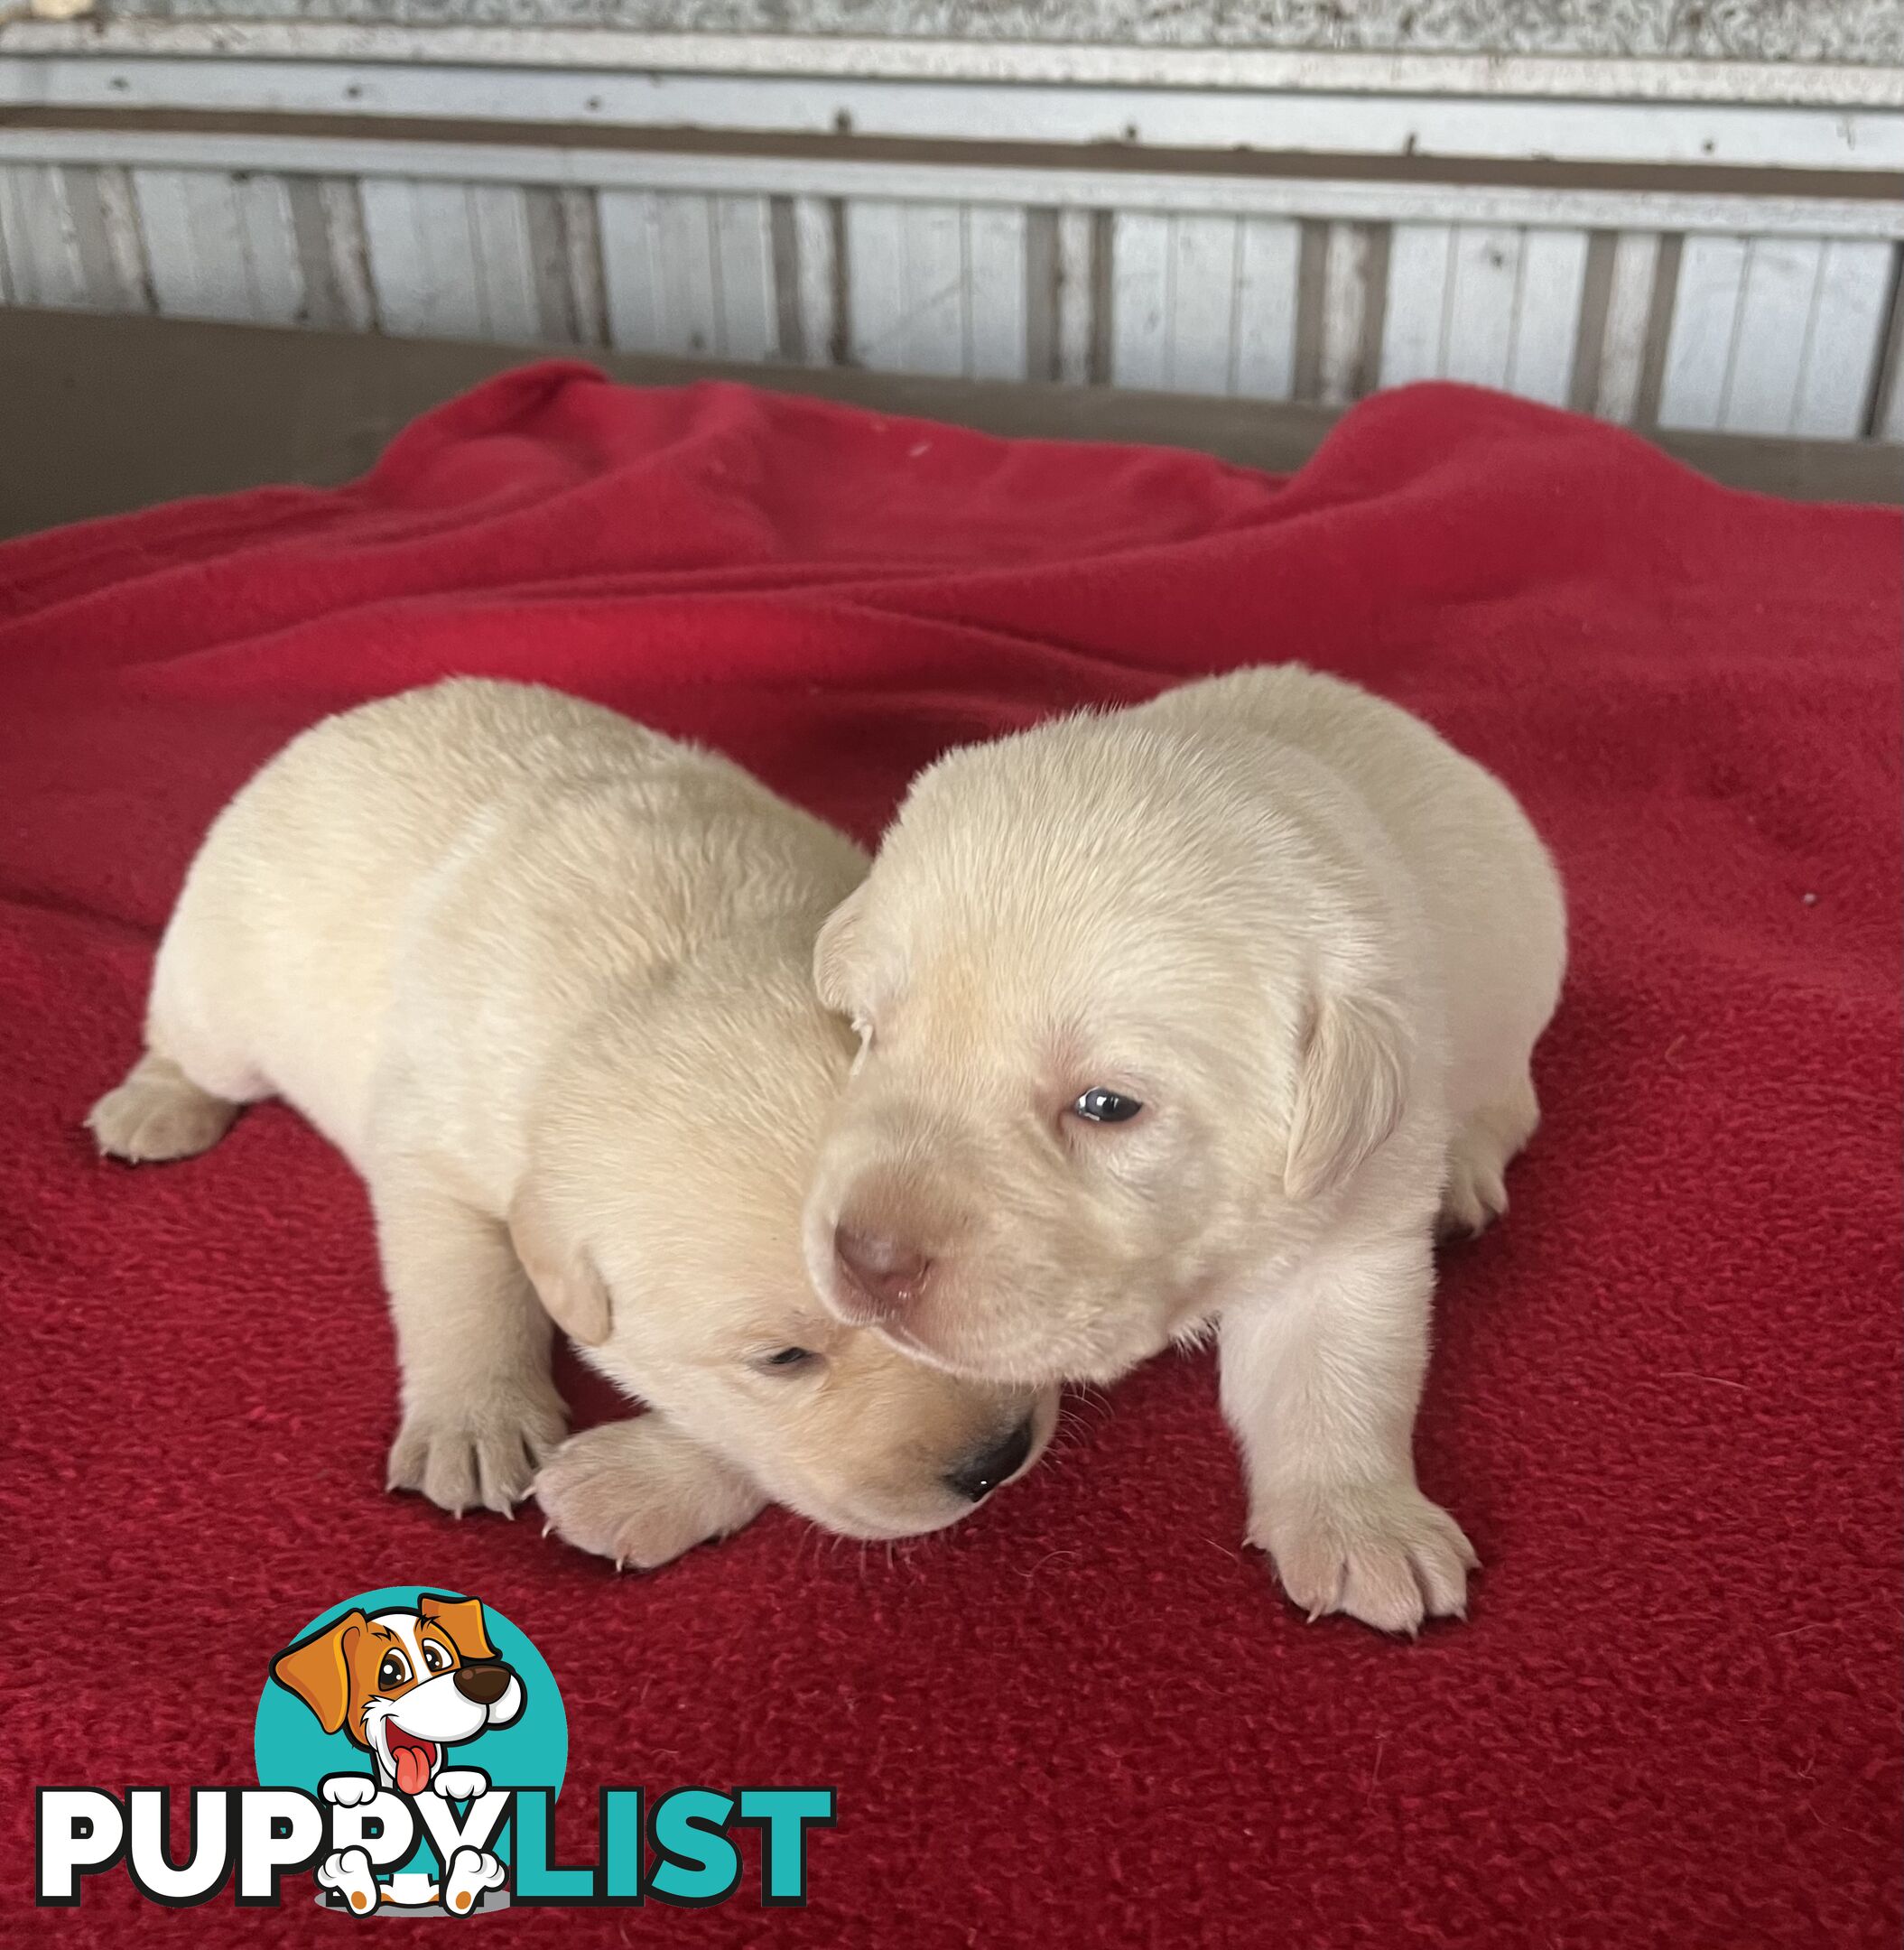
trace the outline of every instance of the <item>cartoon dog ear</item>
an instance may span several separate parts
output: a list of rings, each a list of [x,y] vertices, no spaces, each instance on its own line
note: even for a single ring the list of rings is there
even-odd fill
[[[1292,1199],[1307,1200],[1339,1184],[1392,1134],[1402,1116],[1409,1052],[1407,1035],[1397,1016],[1383,1002],[1372,998],[1325,998],[1317,1002],[1304,1046],[1285,1169],[1285,1190]]]
[[[549,1316],[576,1342],[597,1346],[608,1338],[612,1320],[608,1290],[586,1250],[565,1239],[539,1185],[532,1179],[524,1183],[510,1206],[507,1221],[513,1247]]]
[[[418,1597],[417,1609],[422,1618],[438,1624],[448,1635],[461,1658],[468,1660],[491,1661],[498,1658],[486,1633],[484,1609],[479,1599],[459,1600],[437,1594],[423,1593]]]
[[[323,1630],[282,1652],[273,1663],[272,1676],[305,1703],[328,1735],[342,1728],[348,1707],[350,1688],[348,1658],[350,1644],[368,1622],[361,1611],[353,1609]]]

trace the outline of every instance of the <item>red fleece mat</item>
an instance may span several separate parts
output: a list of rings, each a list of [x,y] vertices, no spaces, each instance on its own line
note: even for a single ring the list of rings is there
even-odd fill
[[[163,1912],[103,1876],[74,1911],[29,1910],[31,1785],[244,1782],[266,1662],[308,1616],[355,1590],[421,1581],[482,1595],[532,1634],[562,1683],[573,1734],[562,1848],[586,1861],[598,1784],[831,1783],[840,1824],[812,1844],[813,1908],[762,1911],[753,1879],[720,1909],[515,1913],[506,1941],[813,1945],[832,1950],[1203,1944],[1716,1949],[1894,1944],[1899,1926],[1899,520],[1886,512],[1794,506],[1715,489],[1619,432],[1476,391],[1420,387],[1362,404],[1289,482],[1167,451],[1014,442],[718,385],[641,394],[548,366],[497,381],[419,422],[354,489],[264,491],[49,534],[0,550],[1,1277],[5,1286],[2,1930],[67,1944],[315,1942],[303,1883],[279,1910]],[[1574,970],[1539,1064],[1547,1124],[1514,1175],[1506,1228],[1445,1258],[1420,1464],[1487,1560],[1470,1623],[1396,1645],[1342,1620],[1305,1626],[1240,1545],[1244,1505],[1206,1358],[1162,1359],[1077,1420],[1063,1453],[952,1535],[894,1554],[828,1544],[783,1513],[650,1579],[619,1578],[515,1522],[451,1519],[379,1490],[394,1370],[363,1195],[345,1165],[284,1110],[263,1108],[199,1162],[132,1172],[97,1161],[79,1119],[132,1055],[152,945],[204,823],[255,765],[320,713],[454,671],[544,679],[712,743],[870,840],[914,768],[947,745],[1243,662],[1296,657],[1351,676],[1415,709],[1513,784],[1558,855],[1574,904]]]

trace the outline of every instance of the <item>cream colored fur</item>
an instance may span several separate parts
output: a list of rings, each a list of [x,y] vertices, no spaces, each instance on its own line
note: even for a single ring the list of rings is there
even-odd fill
[[[1271,1553],[1289,1594],[1313,1615],[1338,1609],[1394,1631],[1463,1609],[1473,1553],[1454,1521],[1417,1490],[1410,1442],[1427,1355],[1435,1230],[1475,1230],[1506,1207],[1502,1171],[1537,1122],[1528,1057],[1556,1002],[1565,956],[1564,902],[1553,865],[1511,795],[1413,717],[1347,684],[1286,665],[1184,686],[1138,710],[1065,720],[946,757],[916,780],[864,884],[828,922],[815,958],[820,993],[859,1029],[864,1047],[822,1152],[806,1213],[809,1269],[833,1309],[959,1372],[1021,1383],[1112,1379],[1175,1338],[1220,1333],[1222,1403],[1244,1453],[1251,1541]],[[906,1272],[884,1298],[850,1275],[841,1230]],[[1093,1086],[1142,1101],[1131,1122],[1091,1125],[1067,1109]]]
[[[815,1004],[807,973],[816,925],[865,870],[859,850],[721,759],[662,738],[604,710],[536,687],[454,681],[325,720],[265,766],[219,816],[191,868],[157,957],[143,1059],[89,1118],[102,1149],[133,1160],[184,1156],[216,1141],[245,1102],[280,1095],[338,1145],[368,1183],[401,1359],[404,1409],[388,1474],[447,1508],[509,1508],[533,1483],[554,1527],[588,1549],[645,1565],[745,1523],[770,1499],[854,1536],[893,1537],[938,1528],[971,1508],[943,1479],[1033,1413],[1041,1444],[1054,1407],[1027,1390],[937,1374],[827,1315],[801,1267],[798,1213],[820,1126],[850,1058],[850,1037]],[[565,1416],[550,1373],[552,1314],[597,1366],[655,1411],[636,1424],[562,1439]],[[767,1364],[788,1347],[814,1357],[790,1369]]]

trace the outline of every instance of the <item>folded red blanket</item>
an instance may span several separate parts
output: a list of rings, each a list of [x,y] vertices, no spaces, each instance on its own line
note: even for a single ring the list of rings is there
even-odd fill
[[[531,1633],[563,1685],[572,1739],[562,1846],[587,1860],[596,1784],[827,1783],[839,1825],[812,1843],[812,1908],[762,1914],[754,1892],[695,1919],[621,1910],[515,1918],[510,1940],[625,1943],[639,1934],[893,1950],[1035,1944],[1844,1946],[1895,1943],[1899,1924],[1899,518],[1884,511],[1797,506],[1716,489],[1621,432],[1479,392],[1432,385],[1370,400],[1286,482],[1173,451],[1018,442],[718,385],[641,393],[554,365],[504,377],[416,423],[358,486],[183,504],[0,547],[0,1293],[3,1903],[19,1920],[31,1880],[32,1786],[244,1781],[268,1661],[320,1607],[386,1583],[477,1592]],[[380,1490],[394,1371],[364,1198],[347,1166],[288,1112],[264,1107],[200,1161],[135,1172],[99,1162],[79,1120],[134,1052],[152,942],[205,822],[254,765],[320,713],[455,671],[544,679],[717,746],[870,840],[914,768],[949,744],[1239,664],[1295,657],[1349,675],[1413,708],[1512,784],[1557,853],[1574,904],[1574,966],[1540,1066],[1546,1126],[1513,1175],[1507,1225],[1445,1258],[1420,1462],[1486,1559],[1471,1621],[1408,1646],[1291,1612],[1241,1537],[1241,1494],[1205,1359],[1164,1359],[1077,1415],[1062,1453],[954,1533],[891,1554],[827,1543],[782,1513],[647,1580],[621,1579],[518,1523],[458,1521]],[[307,1941],[306,1884],[276,1914],[214,1902],[175,1922],[116,1876],[39,1919],[48,1943]]]

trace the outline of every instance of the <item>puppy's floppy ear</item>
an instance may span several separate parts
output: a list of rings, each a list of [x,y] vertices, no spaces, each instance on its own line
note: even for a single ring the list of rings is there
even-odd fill
[[[827,1008],[842,1015],[852,1014],[847,986],[850,963],[854,949],[858,924],[867,888],[863,882],[833,910],[816,937],[813,960],[813,980],[820,999]]]
[[[484,1608],[479,1599],[459,1599],[431,1593],[419,1593],[417,1610],[422,1618],[438,1624],[448,1635],[461,1658],[468,1660],[495,1660],[497,1656],[487,1635]]]
[[[586,1250],[570,1240],[552,1212],[546,1194],[533,1176],[524,1181],[510,1206],[507,1223],[514,1249],[550,1317],[576,1342],[592,1346],[606,1341],[612,1324],[608,1290]]]
[[[348,1708],[350,1686],[348,1657],[352,1641],[368,1624],[361,1611],[353,1609],[329,1627],[282,1652],[273,1663],[272,1676],[305,1703],[328,1735],[341,1729]]]
[[[1324,998],[1316,1002],[1303,1050],[1285,1171],[1285,1192],[1297,1201],[1314,1197],[1341,1183],[1393,1133],[1402,1114],[1409,1053],[1408,1037],[1396,1014],[1382,1000],[1365,998]]]

